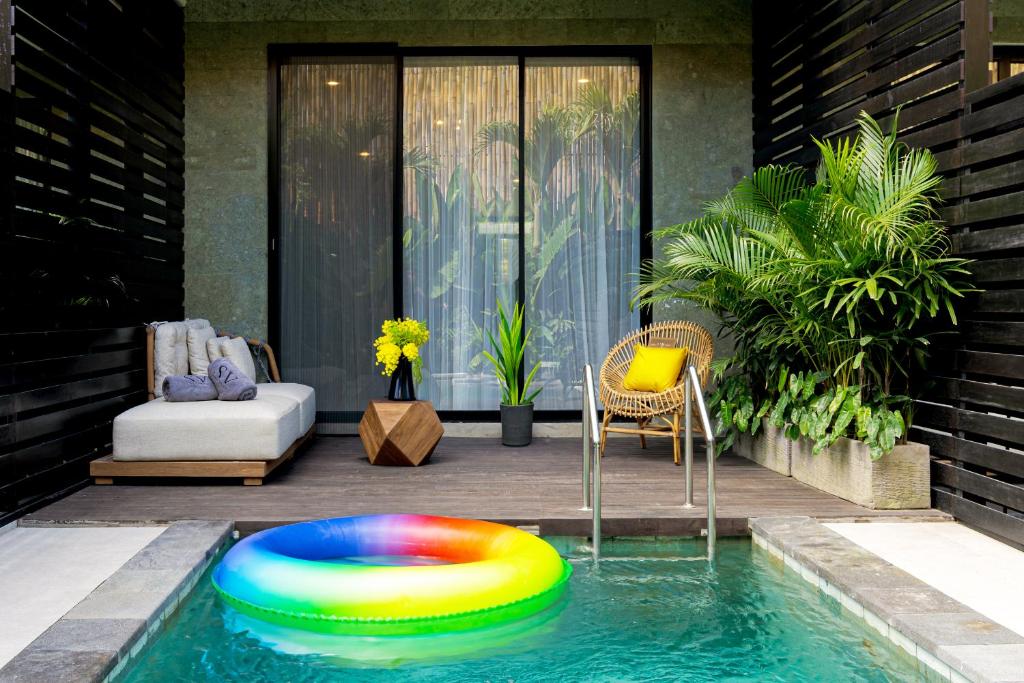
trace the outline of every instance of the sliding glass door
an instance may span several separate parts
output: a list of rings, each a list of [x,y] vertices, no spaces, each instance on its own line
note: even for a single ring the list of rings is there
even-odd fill
[[[498,386],[483,355],[487,331],[494,324],[497,301],[510,304],[516,300],[518,274],[519,192],[517,153],[518,102],[518,67],[516,58],[408,57],[404,61],[403,134],[405,165],[403,180],[403,295],[405,315],[428,322],[432,337],[424,349],[424,381],[419,391],[440,410],[493,410],[500,400]],[[487,133],[509,137],[513,144],[482,145]]]
[[[526,160],[525,177],[528,206],[525,227],[525,299],[527,324],[533,331],[532,343],[527,350],[529,364],[542,363],[538,376],[543,387],[535,408],[542,410],[579,409],[581,404],[582,367],[589,362],[598,367],[612,345],[640,324],[639,311],[631,311],[629,303],[634,275],[639,271],[641,238],[641,150],[639,68],[633,59],[527,58],[525,80]]]
[[[312,385],[317,391],[318,422],[326,432],[332,426],[357,421],[369,398],[382,395],[387,384],[373,365],[372,343],[383,320],[393,315],[392,237],[395,131],[396,64],[393,57],[295,58],[284,61],[278,69],[278,222],[274,247],[278,260],[278,335],[282,373],[287,380]]]
[[[500,390],[484,354],[488,332],[497,329],[497,305],[523,302],[532,334],[526,364],[541,363],[539,410],[579,410],[583,364],[600,364],[612,343],[640,325],[640,312],[630,310],[629,298],[646,241],[642,229],[650,209],[644,180],[642,75],[639,60],[632,57],[540,57],[509,50],[509,56],[449,56],[435,50],[402,51],[380,58],[297,57],[284,59],[278,69],[277,136],[279,335],[285,377],[317,387],[320,423],[355,422],[368,399],[383,394],[386,384],[373,365],[372,341],[382,320],[400,314],[426,321],[431,331],[418,393],[442,411],[495,411],[500,400]]]
[[[487,345],[486,330],[496,329],[496,302],[523,300],[532,334],[526,364],[542,363],[537,378],[543,389],[536,406],[542,410],[578,409],[580,405],[581,369],[586,362],[599,363],[613,343],[639,325],[639,312],[630,310],[631,277],[639,270],[641,237],[640,69],[634,60],[615,58],[527,58],[520,67],[518,58],[428,58],[405,59],[403,112],[405,145],[403,275],[405,314],[427,320],[438,343],[428,344],[423,392],[441,410],[493,410],[499,400],[498,387],[482,354]],[[525,68],[523,102],[519,98],[520,68]],[[525,114],[525,134],[520,138],[519,105]],[[519,215],[520,191],[524,208],[523,221]]]

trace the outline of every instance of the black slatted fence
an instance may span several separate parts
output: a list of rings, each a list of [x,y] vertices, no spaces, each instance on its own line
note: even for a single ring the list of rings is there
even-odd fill
[[[811,138],[826,139],[849,134],[856,125],[856,117],[863,109],[887,126],[898,105],[902,107],[899,117],[900,134],[908,144],[930,148],[943,164],[943,153],[957,144],[965,83],[973,78],[979,87],[984,81],[986,71],[972,74],[967,68],[966,26],[972,0],[907,0],[900,2],[861,0],[839,0],[830,2],[754,3],[753,99],[755,167],[771,163],[812,165],[819,153]]]
[[[900,138],[912,146],[931,148],[945,177],[946,218],[956,253],[978,260],[972,268],[982,292],[960,306],[961,330],[933,351],[926,378],[928,401],[916,403],[912,438],[930,445],[933,458],[933,504],[958,518],[1014,542],[1024,543],[1024,258],[1024,75],[985,88],[988,57],[988,8],[985,0],[834,0],[830,2],[754,3],[754,166],[777,163],[813,164],[818,154],[812,140],[849,134],[861,109],[888,124],[898,106]]]
[[[13,80],[10,99],[0,99],[0,125],[10,156],[0,183],[10,199],[3,205],[3,282],[6,293],[0,307],[0,522],[87,479],[87,461],[109,449],[111,420],[117,413],[145,399],[143,321],[183,316],[183,125],[184,105],[183,12],[173,0],[12,0]]]
[[[935,352],[930,367],[936,385],[916,407],[914,439],[929,444],[933,457],[932,480],[935,505],[959,518],[1019,544],[1024,544],[1024,74],[967,94],[961,142],[949,156],[945,217],[951,228],[955,250],[961,255],[978,260],[972,267],[978,287],[985,289],[961,310],[962,330],[955,345]]]

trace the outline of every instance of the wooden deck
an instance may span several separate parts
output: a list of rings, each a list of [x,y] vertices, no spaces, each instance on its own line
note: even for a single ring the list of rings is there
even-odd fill
[[[371,467],[358,439],[350,437],[321,437],[262,487],[245,487],[240,483],[163,481],[88,487],[23,518],[25,524],[92,522],[134,523],[194,519],[233,520],[243,532],[298,520],[367,513],[406,512],[472,517],[516,524],[539,524],[543,534],[586,535],[590,513],[581,511],[581,445],[579,439],[540,439],[524,449],[502,448],[495,439],[443,438],[429,463],[418,468]],[[612,439],[603,462],[604,532],[609,535],[696,535],[706,524],[705,468],[701,448],[694,473],[695,508],[683,509],[684,469],[673,465],[669,440],[654,438],[646,451],[632,438]],[[940,511],[872,511],[824,493],[735,456],[726,455],[718,460],[718,505],[720,534],[746,534],[747,518],[760,516],[803,515],[829,519],[886,516],[945,519]]]

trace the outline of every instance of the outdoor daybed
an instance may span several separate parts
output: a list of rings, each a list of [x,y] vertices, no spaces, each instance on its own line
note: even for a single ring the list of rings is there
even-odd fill
[[[96,484],[110,484],[118,477],[220,477],[241,478],[246,485],[260,485],[268,474],[295,455],[296,451],[315,434],[315,390],[305,385],[281,382],[275,356],[269,346],[261,341],[215,334],[206,319],[149,325],[146,332],[148,401],[117,416],[113,424],[113,452],[90,463],[90,473]],[[266,372],[272,382],[257,384],[256,399],[244,401],[167,402],[162,395],[163,378],[168,375],[205,374],[206,366],[223,351],[255,381],[255,367],[248,349],[251,345],[267,358]]]

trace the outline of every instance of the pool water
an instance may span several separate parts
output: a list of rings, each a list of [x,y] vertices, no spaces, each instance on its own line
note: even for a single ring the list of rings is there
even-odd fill
[[[551,539],[573,561],[574,573],[565,598],[556,606],[529,619],[495,628],[455,635],[384,638],[323,636],[269,626],[237,613],[222,603],[206,576],[159,637],[125,675],[128,681],[483,681],[926,681],[925,667],[781,565],[779,561],[751,545],[749,539],[721,539],[716,564],[679,558],[700,556],[704,543],[687,539],[668,542],[609,541],[602,545],[607,558],[595,566],[567,539]]]

